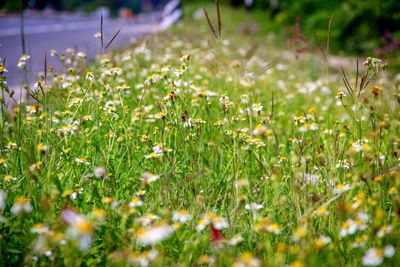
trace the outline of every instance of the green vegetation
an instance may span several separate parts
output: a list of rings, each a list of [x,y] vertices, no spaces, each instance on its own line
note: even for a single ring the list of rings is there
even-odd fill
[[[281,49],[281,41],[272,34],[254,34],[250,23],[258,19],[239,10],[222,9],[222,31],[217,25],[213,8],[207,7],[217,39],[213,35],[204,18],[198,21],[190,19],[168,31],[147,38],[135,46],[121,51],[99,54],[95,62],[87,67],[84,53],[72,50],[52,52],[66,67],[62,73],[47,72],[36,84],[31,103],[12,106],[13,100],[1,102],[0,145],[0,265],[67,266],[176,266],[214,265],[219,266],[395,266],[399,261],[400,167],[399,77],[391,78],[386,72],[392,62],[369,57],[358,67],[342,70],[329,63],[330,56],[324,45],[316,53],[303,52],[301,41],[293,41],[292,50]],[[9,99],[10,89],[1,82],[2,99]],[[24,54],[19,63],[22,72],[29,63],[29,57]],[[3,82],[7,73],[1,64],[0,72]]]

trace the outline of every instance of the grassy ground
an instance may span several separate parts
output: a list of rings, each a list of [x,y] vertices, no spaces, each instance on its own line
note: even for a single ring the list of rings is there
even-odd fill
[[[2,112],[0,168],[0,258],[2,265],[115,265],[196,266],[200,265],[235,266],[341,266],[377,265],[395,266],[399,259],[399,149],[399,104],[396,100],[398,81],[388,78],[385,62],[369,58],[356,74],[356,68],[343,74],[329,67],[323,57],[315,53],[302,53],[302,40],[293,41],[298,52],[284,49],[284,42],[263,32],[253,33],[252,21],[258,19],[242,12],[223,9],[222,38],[214,39],[204,18],[198,21],[188,20],[185,24],[146,39],[133,48],[108,54],[100,54],[89,70],[81,68],[85,60],[73,51],[66,52],[66,72],[58,74],[49,72],[38,86],[32,105],[15,106],[13,115]],[[350,83],[345,87],[343,77]]]

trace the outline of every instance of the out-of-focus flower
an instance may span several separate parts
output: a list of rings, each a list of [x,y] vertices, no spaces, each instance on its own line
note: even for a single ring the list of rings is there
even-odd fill
[[[174,212],[173,215],[172,220],[179,223],[183,224],[190,220],[192,216],[184,209],[181,209],[181,210]]]
[[[83,215],[79,214],[72,210],[67,208],[63,210],[61,216],[64,221],[70,226],[67,231],[67,235],[72,239],[78,240],[78,248],[83,251],[87,250],[91,247],[92,241],[92,236],[95,230],[94,224],[87,218]]]
[[[165,223],[159,222],[160,223],[155,223],[152,225],[148,227],[141,227],[136,231],[137,241],[140,245],[144,246],[157,244],[158,243],[167,238],[174,232],[174,228],[171,226]]]
[[[383,263],[384,259],[384,257],[391,257],[395,254],[395,250],[393,246],[389,245],[383,248],[371,248],[367,250],[365,254],[362,258],[362,264],[365,266],[378,266]]]
[[[22,214],[25,213],[29,213],[32,211],[32,207],[31,204],[27,198],[23,196],[18,196],[20,197],[17,197],[11,209],[11,212],[16,215]]]

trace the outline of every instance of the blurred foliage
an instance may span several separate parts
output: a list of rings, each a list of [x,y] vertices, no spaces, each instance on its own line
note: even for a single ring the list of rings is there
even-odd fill
[[[33,1],[25,0],[0,0],[0,8],[11,12],[20,11],[22,6],[25,8],[29,6],[38,9],[43,9],[49,7],[58,10],[76,11],[76,10],[88,12],[94,11],[101,7],[108,7],[114,16],[117,14],[120,8],[127,8],[131,9],[134,13],[138,13],[144,10],[149,9],[157,9],[161,7],[167,0],[97,0],[37,0]]]
[[[400,1],[396,0],[367,0],[363,1],[355,0],[332,0],[328,1],[316,0],[254,0],[254,4],[251,10],[263,19],[259,22],[262,28],[282,34],[282,29],[295,25],[296,17],[300,17],[302,34],[308,39],[314,41],[314,32],[323,44],[328,38],[328,26],[330,18],[332,17],[332,22],[330,34],[330,52],[339,53],[343,51],[355,53],[372,53],[377,50],[381,51],[380,46],[391,46],[389,50],[398,50],[396,45],[400,39]],[[183,4],[202,3],[214,1],[194,0],[182,0]],[[230,3],[237,6],[239,1],[242,6],[244,1],[230,0],[221,0],[220,3]]]

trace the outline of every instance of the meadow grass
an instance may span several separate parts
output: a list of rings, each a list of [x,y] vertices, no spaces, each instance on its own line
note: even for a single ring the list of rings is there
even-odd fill
[[[194,266],[205,265],[228,266],[394,266],[399,262],[400,167],[398,79],[389,77],[390,63],[368,57],[359,69],[341,71],[328,65],[316,52],[295,54],[284,49],[282,40],[264,32],[253,33],[251,15],[223,8],[221,37],[213,36],[205,19],[198,21],[187,18],[185,24],[146,38],[133,47],[119,51],[99,54],[94,62],[87,67],[85,55],[73,50],[52,52],[65,66],[63,73],[55,73],[50,69],[36,84],[32,103],[16,105],[11,114],[6,112],[8,103],[2,103],[0,171],[0,260],[2,265],[127,266]],[[2,94],[9,94],[6,83],[2,82]],[[217,24],[211,8],[209,22]]]

